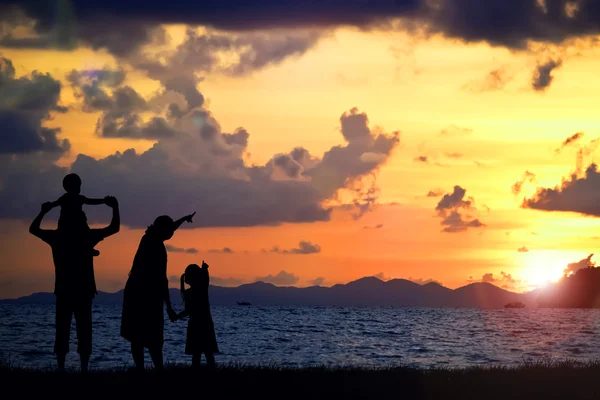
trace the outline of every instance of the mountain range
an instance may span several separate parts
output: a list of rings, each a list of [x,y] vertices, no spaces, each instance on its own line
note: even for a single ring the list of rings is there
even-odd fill
[[[259,282],[233,287],[210,286],[209,291],[211,305],[235,305],[239,302],[247,302],[257,306],[379,306],[481,308],[500,308],[510,303],[520,302],[529,307],[537,307],[537,291],[519,294],[507,291],[488,283],[474,283],[453,290],[433,282],[422,285],[403,279],[384,281],[374,277],[366,277],[344,284],[338,284],[331,287],[314,286],[305,288],[289,287],[280,287],[267,283]],[[52,304],[56,301],[52,293],[37,293],[20,298],[0,300],[0,304]],[[94,304],[120,305],[122,302],[123,290],[113,293],[99,292]],[[171,296],[173,304],[179,304],[181,297],[178,289],[171,289]]]

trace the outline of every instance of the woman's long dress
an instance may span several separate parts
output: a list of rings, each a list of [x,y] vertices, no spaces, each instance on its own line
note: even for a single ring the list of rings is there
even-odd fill
[[[130,342],[140,344],[147,348],[163,347],[164,318],[164,310],[165,300],[168,293],[167,262],[167,253],[163,242],[149,234],[145,234],[142,238],[135,257],[131,271],[124,290],[121,327],[121,336]]]

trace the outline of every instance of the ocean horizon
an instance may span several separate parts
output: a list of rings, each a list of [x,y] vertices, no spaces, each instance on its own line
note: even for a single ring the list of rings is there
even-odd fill
[[[401,366],[420,367],[464,367],[488,365],[515,366],[528,360],[543,359],[575,359],[581,361],[594,361],[600,358],[600,310],[584,309],[449,309],[385,307],[265,307],[213,306],[212,311],[220,353],[216,355],[216,362],[300,367],[322,365],[326,366],[385,367]],[[40,368],[56,367],[53,351],[54,329],[54,305],[2,304],[0,308],[0,358],[16,366]],[[132,366],[129,343],[119,336],[121,307],[114,305],[93,305],[93,350],[90,367],[95,368],[115,368]],[[186,321],[165,322],[164,362],[173,363],[190,363],[192,358],[184,354]],[[71,351],[67,357],[67,368],[78,368],[75,326],[73,321],[71,335]],[[150,358],[146,353],[146,361],[150,366]]]

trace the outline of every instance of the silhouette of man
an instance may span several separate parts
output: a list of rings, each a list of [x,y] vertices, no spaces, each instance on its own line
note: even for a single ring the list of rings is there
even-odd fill
[[[88,229],[83,232],[73,233],[59,223],[56,230],[50,230],[40,229],[42,218],[53,208],[50,202],[42,204],[40,212],[30,226],[30,233],[51,245],[55,271],[56,323],[56,332],[54,350],[57,360],[59,370],[64,370],[66,355],[69,351],[69,342],[71,319],[75,316],[78,345],[82,372],[87,372],[92,346],[92,301],[97,293],[93,267],[93,254],[92,249],[101,241],[107,237],[117,233],[120,228],[120,217],[117,199],[107,195],[105,204],[112,208],[112,219],[109,226],[101,229]]]

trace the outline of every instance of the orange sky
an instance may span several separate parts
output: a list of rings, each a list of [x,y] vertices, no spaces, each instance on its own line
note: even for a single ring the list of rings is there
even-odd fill
[[[265,164],[274,154],[287,152],[299,145],[318,156],[344,141],[340,133],[340,116],[354,107],[367,114],[372,129],[378,126],[386,132],[400,131],[400,144],[377,173],[379,205],[356,221],[348,211],[336,210],[330,221],[271,226],[187,229],[179,231],[168,243],[179,248],[197,248],[198,254],[169,253],[169,275],[179,275],[188,263],[209,262],[212,275],[235,285],[284,271],[297,276],[296,286],[307,286],[320,277],[327,286],[377,274],[385,278],[434,279],[453,289],[492,272],[498,279],[505,271],[514,281],[497,281],[497,286],[509,285],[511,290],[524,290],[547,279],[557,279],[567,263],[577,261],[595,252],[599,220],[573,213],[551,213],[520,208],[521,199],[534,193],[536,187],[553,187],[575,170],[576,146],[556,155],[555,150],[568,136],[580,131],[585,133],[582,145],[599,136],[600,121],[597,117],[599,51],[574,45],[561,47],[566,62],[553,72],[554,82],[544,93],[531,90],[531,76],[541,53],[515,52],[485,44],[469,45],[435,36],[424,40],[404,33],[361,32],[338,28],[305,53],[242,76],[228,76],[219,72],[205,74],[198,88],[225,133],[242,126],[250,133],[246,164]],[[94,132],[99,113],[85,113],[64,77],[73,69],[96,69],[117,65],[117,60],[106,52],[81,48],[73,51],[0,49],[0,54],[13,62],[19,76],[26,76],[36,69],[62,81],[61,101],[70,111],[56,115],[45,125],[62,129],[60,137],[70,139],[72,149],[58,161],[58,165],[69,166],[79,153],[98,158],[134,147],[139,153],[149,149],[155,141],[99,138]],[[28,220],[0,219],[0,298],[52,290],[53,274],[50,247],[27,233]],[[94,262],[99,290],[114,291],[122,288],[143,230],[126,228],[97,247],[102,253]],[[443,232],[435,209],[441,197],[427,198],[429,190],[441,190],[440,194],[451,194],[457,184],[475,199],[476,215],[486,226],[455,233]],[[129,67],[126,82],[148,99],[160,88],[160,83]],[[321,252],[307,255],[264,253],[262,249],[298,247],[300,240],[320,245]],[[496,90],[479,91],[491,71],[501,69],[508,82]],[[510,188],[528,170],[536,173],[537,183],[525,185],[522,193],[515,197]],[[182,27],[171,27],[174,43],[182,40]],[[226,247],[233,249],[232,255],[208,251]],[[195,210],[164,210],[168,214],[187,213]],[[594,160],[594,154],[589,154],[584,165]],[[31,220],[39,210],[30,209]],[[428,163],[414,160],[426,156]],[[525,246],[529,252],[516,251]]]

